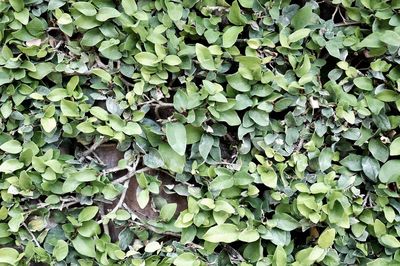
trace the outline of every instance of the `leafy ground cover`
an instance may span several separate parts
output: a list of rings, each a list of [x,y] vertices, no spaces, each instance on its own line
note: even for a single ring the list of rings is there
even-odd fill
[[[103,0],[6,0],[0,2],[0,129],[0,265],[174,265],[179,266],[224,265],[400,265],[400,203],[399,198],[400,170],[400,65],[400,0],[346,0],[298,1],[278,0],[123,0],[119,1]]]

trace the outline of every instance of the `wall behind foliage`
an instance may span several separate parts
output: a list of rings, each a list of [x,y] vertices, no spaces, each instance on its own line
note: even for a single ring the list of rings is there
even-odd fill
[[[400,182],[400,66],[400,0],[346,0],[297,1],[281,0],[123,0],[119,1],[101,0],[84,1],[68,0],[5,0],[0,2],[0,197],[0,265],[165,265],[187,266],[214,265],[400,265],[400,204],[398,191]]]

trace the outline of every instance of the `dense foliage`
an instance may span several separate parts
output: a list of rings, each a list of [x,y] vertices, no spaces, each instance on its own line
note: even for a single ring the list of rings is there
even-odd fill
[[[222,265],[400,265],[400,136],[399,132],[400,118],[400,0],[324,0],[320,1],[260,0],[117,0],[6,0],[0,2],[0,129],[0,265],[7,265],[174,265],[178,266]]]

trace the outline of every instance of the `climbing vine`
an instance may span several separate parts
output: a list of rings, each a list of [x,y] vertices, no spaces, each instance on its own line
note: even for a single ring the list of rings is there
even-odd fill
[[[0,265],[173,265],[180,266],[221,265],[300,265],[400,265],[400,203],[399,199],[400,173],[400,56],[400,1],[396,0],[234,0],[90,0],[0,0]]]

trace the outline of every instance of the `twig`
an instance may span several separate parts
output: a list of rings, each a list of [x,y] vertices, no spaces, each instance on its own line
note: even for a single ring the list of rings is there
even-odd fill
[[[23,223],[24,228],[27,230],[30,235],[31,235],[32,239],[36,245],[37,247],[41,248],[41,247],[38,241],[35,236],[30,230],[26,224],[27,223]]]
[[[370,197],[370,192],[368,191],[365,197],[363,202],[362,207],[365,208]]]
[[[213,12],[215,11],[222,12],[229,12],[230,8],[229,10],[229,7],[219,6],[205,6],[207,7],[203,7],[203,9]]]
[[[97,152],[96,154],[93,150],[92,152],[93,156],[94,156],[100,165],[104,166],[106,165],[97,154]],[[90,149],[88,146],[84,145],[84,146],[86,149]]]
[[[103,223],[103,226],[104,232],[106,235],[110,235],[110,232],[108,224],[109,223],[105,224],[107,223]],[[105,219],[104,218],[105,213],[104,210],[104,204],[101,204],[100,210],[100,214],[102,218],[101,220]]]
[[[304,142],[304,138],[301,138],[295,150],[297,152],[299,152],[303,146]]]
[[[103,136],[101,136],[98,141],[95,141],[90,148],[85,151],[82,153],[83,157],[85,157],[92,153],[102,144],[106,141],[106,138]]]
[[[337,23],[333,25],[336,27],[349,26],[355,25],[359,25],[363,24],[361,22],[351,21],[345,21],[341,23]]]
[[[333,11],[332,20],[333,21],[337,13],[340,8],[340,7],[341,6],[337,5],[334,12]]]
[[[130,208],[125,204],[122,205],[131,213],[137,217],[140,221],[140,222],[133,220],[131,220],[131,222],[137,225],[145,228],[153,232],[158,234],[171,236],[176,237],[181,237],[181,234],[173,232],[167,231],[163,232],[151,225],[147,224],[140,219],[138,215]]]
[[[229,245],[225,244],[224,247],[228,252],[229,253],[233,256],[234,256],[234,259],[240,261],[245,261],[241,254],[235,249]]]
[[[124,188],[119,200],[116,206],[112,209],[110,213],[114,213],[115,212],[120,208],[121,208],[122,205],[125,199],[127,191],[129,186],[130,180],[126,180],[124,184]]]
[[[128,173],[125,175],[112,181],[113,184],[120,183],[122,183],[134,176],[135,174],[144,172],[150,170],[151,170],[151,168],[145,167],[138,170],[130,169]]]

